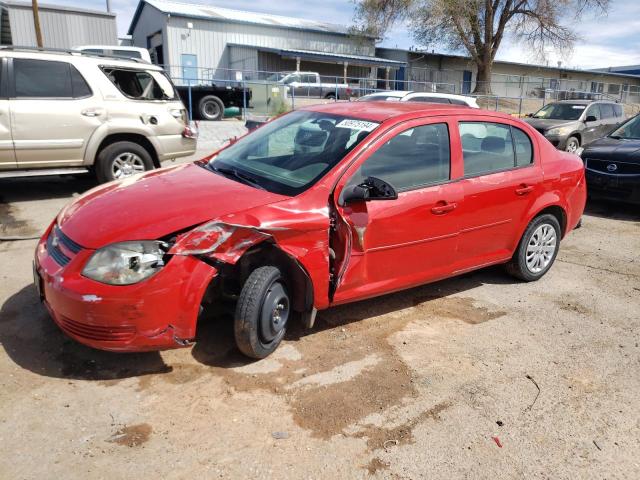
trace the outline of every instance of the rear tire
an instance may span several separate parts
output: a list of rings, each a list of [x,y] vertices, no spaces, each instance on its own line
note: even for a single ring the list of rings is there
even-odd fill
[[[216,121],[221,120],[224,115],[224,104],[221,99],[213,95],[207,95],[200,100],[199,105],[199,110],[200,116],[203,120]]]
[[[328,93],[325,97],[325,99],[331,100],[335,100],[336,98],[336,94],[334,93]]]
[[[544,276],[553,264],[559,250],[561,231],[560,225],[556,217],[550,214],[543,214],[533,219],[525,231],[511,260],[506,266],[507,271],[516,278],[528,282],[535,281]]]
[[[95,166],[95,171],[98,182],[103,183],[128,177],[154,168],[153,160],[149,152],[141,145],[137,143],[126,141],[119,141],[111,144],[104,148],[98,153]]]
[[[276,350],[284,337],[288,321],[292,315],[290,298],[284,277],[279,269],[273,266],[264,266],[256,269],[249,275],[241,291],[235,311],[234,328],[236,343],[241,352],[251,358],[260,359],[264,358]]]

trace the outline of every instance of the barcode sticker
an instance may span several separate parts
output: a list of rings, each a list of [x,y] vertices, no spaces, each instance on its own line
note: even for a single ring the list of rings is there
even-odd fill
[[[349,119],[344,119],[334,126],[337,128],[345,128],[362,131],[371,131],[376,128],[379,124],[378,123],[359,120]]]

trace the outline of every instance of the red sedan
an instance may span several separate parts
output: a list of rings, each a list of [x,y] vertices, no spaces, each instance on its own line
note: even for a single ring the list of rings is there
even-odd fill
[[[202,161],[162,169],[93,189],[66,206],[43,235],[35,253],[34,274],[43,300],[57,324],[72,338],[96,348],[118,351],[137,351],[189,345],[196,337],[198,320],[204,305],[235,301],[235,337],[241,352],[261,359],[277,349],[289,322],[295,319],[312,328],[318,310],[423,284],[495,264],[506,264],[508,272],[525,281],[539,280],[553,264],[562,238],[577,225],[585,207],[586,193],[583,162],[576,156],[558,151],[529,125],[504,114],[453,106],[383,102],[357,102],[316,106],[286,114]]]

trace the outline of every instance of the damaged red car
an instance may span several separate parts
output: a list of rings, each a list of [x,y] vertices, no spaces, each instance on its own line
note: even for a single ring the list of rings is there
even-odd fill
[[[276,349],[293,320],[312,328],[318,310],[431,282],[494,264],[506,264],[506,271],[525,281],[538,280],[551,268],[563,237],[577,226],[585,206],[586,192],[583,163],[577,156],[558,151],[529,125],[504,114],[453,106],[383,102],[359,102],[314,106],[283,115],[205,159],[142,174],[93,189],[66,206],[43,235],[35,254],[34,275],[42,300],[61,329],[78,341],[97,348],[116,351],[138,351],[186,346],[195,340],[202,308],[235,301],[234,335],[239,349],[249,357],[264,358]]]

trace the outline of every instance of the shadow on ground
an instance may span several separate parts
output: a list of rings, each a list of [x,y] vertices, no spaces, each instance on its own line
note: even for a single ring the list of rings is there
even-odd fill
[[[129,354],[105,352],[86,347],[67,337],[55,324],[44,307],[39,301],[34,285],[29,285],[10,297],[0,308],[0,342],[8,355],[18,366],[40,375],[59,378],[86,380],[106,380],[121,379],[143,375],[171,372],[172,368],[165,364],[158,352]]]
[[[640,221],[640,206],[615,202],[600,200],[592,200],[590,199],[587,204],[585,210],[585,215],[590,216],[619,220],[623,221],[636,222]]]
[[[74,194],[80,194],[96,186],[97,182],[93,176],[89,174],[83,174],[81,175],[73,175],[0,179],[0,203],[4,203],[62,198],[69,198]]]
[[[380,316],[419,305],[423,305],[436,300],[473,289],[485,284],[502,285],[518,282],[506,274],[500,266],[492,267],[453,278],[395,293],[332,308],[319,312],[314,329],[308,330],[295,323],[289,326],[286,339],[295,343],[303,338],[310,337],[326,330],[335,329],[376,316]],[[193,357],[199,362],[208,366],[226,368],[239,367],[254,362],[241,354],[235,346],[232,315],[227,314],[204,318],[198,326],[198,340],[192,350]]]

